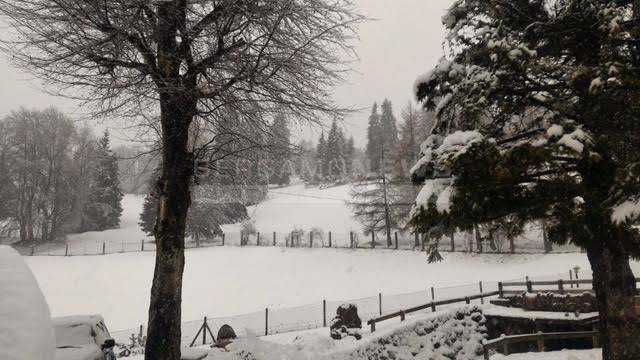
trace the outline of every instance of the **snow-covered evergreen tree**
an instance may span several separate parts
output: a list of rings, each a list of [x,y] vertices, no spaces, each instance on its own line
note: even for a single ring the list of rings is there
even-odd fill
[[[221,225],[240,222],[248,218],[247,208],[242,203],[230,196],[221,196],[217,185],[209,184],[205,184],[195,187],[193,194],[193,202],[188,212],[186,227],[186,235],[190,237],[197,245],[212,239],[223,234]],[[154,230],[157,212],[158,200],[153,192],[146,195],[143,205],[143,209],[139,218],[139,224],[142,230],[150,236],[154,235]]]
[[[367,141],[366,154],[368,159],[369,171],[373,173],[379,173],[381,166],[381,161],[383,141],[382,130],[382,125],[377,103],[374,103],[371,114],[369,118],[367,133]]]
[[[353,136],[350,136],[346,143],[345,154],[345,158],[346,174],[351,178],[354,174],[354,164],[356,155],[356,151],[355,142]]]
[[[113,154],[110,147],[109,133],[105,131],[104,135],[98,142],[96,149],[96,157],[97,155],[96,167],[93,172],[92,182],[90,186],[89,199],[85,209],[87,225],[90,230],[99,231],[118,227],[120,223],[120,218],[123,210],[121,203],[123,196],[120,187],[118,172],[118,160]]]
[[[338,180],[344,178],[347,173],[346,142],[342,129],[338,126],[337,121],[334,120],[328,135],[324,160],[328,169],[327,175],[330,181]]]
[[[386,99],[382,102],[381,109],[380,123],[381,125],[381,135],[382,147],[380,151],[383,151],[381,163],[382,172],[386,174],[392,173],[393,171],[395,160],[393,155],[395,154],[398,141],[398,134],[396,120],[393,110],[391,100]]]
[[[316,150],[317,166],[316,174],[314,179],[319,182],[324,180],[328,175],[328,164],[326,160],[327,158],[327,142],[325,138],[324,133],[322,133],[319,139]]]
[[[640,4],[636,1],[620,1],[466,0],[456,1],[443,19],[448,30],[447,45],[450,55],[416,82],[416,93],[426,107],[435,111],[438,118],[435,134],[423,144],[421,156],[412,171],[413,180],[422,186],[412,223],[419,232],[435,234],[508,219],[511,231],[521,232],[527,222],[545,220],[548,240],[558,243],[571,242],[585,249],[593,272],[593,286],[597,295],[601,341],[604,360],[629,360],[640,358],[640,326],[634,306],[636,283],[628,258],[640,254],[640,235],[634,225],[640,215],[640,133],[638,129],[640,109],[640,73],[637,66],[640,53],[637,37],[640,32]]]
[[[285,116],[279,113],[275,118],[270,130],[270,147],[269,151],[270,155],[269,183],[279,185],[288,185],[290,181],[292,167],[291,158],[290,132],[287,120]]]

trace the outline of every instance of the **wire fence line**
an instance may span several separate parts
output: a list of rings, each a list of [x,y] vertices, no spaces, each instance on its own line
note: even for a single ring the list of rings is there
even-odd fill
[[[352,249],[425,250],[434,240],[420,234],[396,231],[392,233],[390,240],[381,234],[373,234],[360,231],[334,231],[317,228],[307,230],[297,229],[288,232],[276,231],[254,231],[250,233],[243,231],[227,232],[215,238],[196,242],[188,238],[185,244],[186,249],[226,246],[279,247]],[[582,251],[578,246],[570,245],[555,246],[551,249],[544,244],[539,233],[531,231],[513,240],[499,239],[493,242],[483,241],[479,242],[470,233],[457,233],[452,236],[438,239],[438,250],[445,252],[464,252],[505,254],[555,253],[578,252]],[[30,246],[18,245],[13,246],[22,254],[29,256],[91,256],[122,253],[155,251],[156,247],[153,238],[148,237],[137,241],[126,241],[122,239],[111,239],[107,241],[88,241],[52,242]]]
[[[423,290],[409,293],[388,295],[381,293],[369,297],[345,300],[321,300],[316,303],[293,307],[279,308],[266,308],[261,311],[232,316],[217,317],[207,316],[197,320],[182,322],[182,346],[190,346],[205,321],[214,336],[222,325],[229,325],[234,328],[238,336],[243,337],[250,333],[262,336],[328,327],[339,306],[347,303],[356,305],[363,324],[367,323],[370,319],[434,301],[439,301],[478,294],[498,291],[498,281],[483,281],[476,283],[456,286],[442,287],[430,287]],[[542,276],[511,279],[506,281],[518,281],[573,280],[576,275],[570,270],[565,273]],[[129,343],[132,335],[140,332],[140,327],[111,332],[112,336],[120,343]],[[211,344],[213,340],[209,334],[195,340],[197,344]],[[482,304],[489,300],[481,299],[471,300],[471,303]],[[438,311],[457,306],[455,305],[438,306]],[[580,288],[586,290],[591,289],[591,285],[584,285]],[[428,313],[432,310],[426,309],[415,314]],[[544,287],[535,289],[544,291]]]

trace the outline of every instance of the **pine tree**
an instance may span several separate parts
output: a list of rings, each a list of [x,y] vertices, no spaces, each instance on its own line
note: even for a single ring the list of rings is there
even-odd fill
[[[279,185],[287,185],[290,183],[291,171],[291,155],[290,132],[287,121],[284,115],[280,114],[275,117],[270,133],[270,151],[271,155],[270,160],[270,166],[269,183]]]
[[[420,110],[416,109],[413,104],[409,103],[404,109],[402,113],[402,117],[403,121],[400,125],[400,136],[396,150],[395,157],[394,176],[397,178],[408,178],[409,174],[409,170],[418,159],[420,148],[421,140],[420,122],[423,117]]]
[[[230,199],[226,197],[221,197],[216,189],[216,185],[206,184],[198,186],[194,190],[194,196],[193,203],[188,212],[186,227],[186,235],[191,237],[192,241],[198,246],[204,241],[213,239],[215,236],[219,236],[223,233],[221,225],[240,222],[248,218],[247,208],[236,199]],[[139,223],[141,229],[149,236],[153,236],[157,212],[158,200],[154,193],[149,193],[145,197]],[[153,176],[157,179],[157,173]]]
[[[599,313],[599,333],[604,360],[630,360],[640,358],[640,325],[634,305],[636,282],[628,258],[640,255],[640,233],[634,226],[640,214],[640,132],[638,128],[640,109],[640,74],[637,69],[640,48],[635,40],[640,32],[638,2],[577,0],[556,2],[520,0],[467,0],[455,2],[444,19],[449,34],[447,48],[453,49],[450,59],[442,59],[435,69],[417,81],[417,97],[438,116],[436,131],[422,146],[423,151],[412,175],[414,182],[422,186],[412,223],[418,231],[435,235],[456,229],[469,230],[480,224],[509,220],[511,232],[522,233],[527,223],[545,220],[547,240],[561,244],[569,242],[584,248],[591,266]]]
[[[98,158],[96,164],[96,168],[93,173],[93,180],[90,188],[89,201],[86,206],[86,215],[88,227],[95,232],[118,227],[123,209],[121,203],[123,196],[119,186],[118,167],[117,159],[113,154],[110,148],[109,134],[105,131],[104,136],[98,141],[96,152]]]
[[[381,166],[381,159],[383,143],[382,132],[382,125],[380,116],[378,112],[378,108],[377,103],[374,103],[369,120],[367,134],[367,142],[366,153],[369,165],[369,171],[373,173],[379,173]]]
[[[354,164],[356,153],[355,143],[353,136],[350,136],[347,142],[345,150],[345,156],[346,174],[352,178],[354,174]]]
[[[316,153],[317,163],[317,169],[315,177],[316,181],[323,181],[327,177],[328,173],[328,168],[326,158],[327,160],[327,142],[325,139],[324,133],[322,133],[317,145]]]
[[[384,152],[381,156],[381,171],[385,174],[389,174],[393,172],[394,164],[394,157],[393,155],[396,151],[398,139],[398,134],[396,122],[396,119],[393,113],[392,104],[387,98],[383,102],[381,107],[382,111],[380,119],[382,147],[380,151]]]
[[[328,170],[328,176],[330,180],[335,181],[343,178],[346,174],[346,141],[342,130],[338,127],[337,123],[334,119],[327,140],[325,155],[325,160]]]

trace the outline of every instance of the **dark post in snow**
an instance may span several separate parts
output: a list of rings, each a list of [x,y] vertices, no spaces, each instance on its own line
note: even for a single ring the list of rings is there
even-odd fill
[[[455,252],[455,233],[453,230],[450,235],[451,245],[451,252]]]
[[[382,293],[379,293],[379,298],[378,296],[379,304],[379,314],[381,317],[382,313]]]
[[[395,242],[395,250],[398,250],[399,246],[398,248],[398,235],[397,230],[394,234]]]
[[[375,248],[375,234],[372,230],[371,235],[371,248]]]
[[[273,245],[275,248],[276,244],[276,233],[274,230],[273,235]]]
[[[479,281],[479,291],[482,296],[483,293],[483,285],[482,281]],[[481,304],[484,304],[484,297],[481,297],[480,300],[481,300]]]
[[[259,246],[260,246],[260,232],[257,232],[257,238],[256,245]]]
[[[332,233],[330,230],[328,234],[329,248],[333,247],[332,246]]]
[[[326,304],[326,300],[323,300],[323,327],[327,327],[327,317]]]
[[[265,308],[265,336],[269,335],[268,334],[268,325],[269,313],[268,308]]]

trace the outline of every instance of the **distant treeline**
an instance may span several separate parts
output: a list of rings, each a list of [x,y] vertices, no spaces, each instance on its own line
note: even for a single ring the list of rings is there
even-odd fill
[[[32,110],[22,109],[12,112],[0,121],[0,238],[18,239],[25,244],[39,243],[56,240],[71,232],[98,231],[117,227],[120,221],[122,193],[119,188],[117,160],[110,148],[108,132],[98,139],[89,128],[76,126],[72,120],[56,109],[51,108],[44,110]]]

